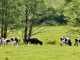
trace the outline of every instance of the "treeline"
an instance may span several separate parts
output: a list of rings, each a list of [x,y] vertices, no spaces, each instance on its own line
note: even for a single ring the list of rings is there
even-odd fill
[[[39,31],[34,33],[34,31],[38,30],[39,27],[35,29],[32,28],[37,25],[39,25],[37,26],[42,25],[47,25],[45,26],[50,25],[50,26],[61,25],[69,23],[67,24],[74,26],[78,26],[80,25],[79,21],[80,23],[80,5],[79,7],[80,1],[78,0],[60,0],[62,1],[58,0],[0,0],[0,21],[1,37],[7,38],[5,37],[9,36],[7,34],[13,30],[16,29],[22,29],[23,31],[22,30],[24,38],[24,39],[29,38],[33,35],[38,33],[45,29],[43,29]]]

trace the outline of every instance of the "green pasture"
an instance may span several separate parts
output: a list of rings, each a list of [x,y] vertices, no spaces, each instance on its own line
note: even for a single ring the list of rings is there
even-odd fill
[[[9,45],[3,46],[0,45],[0,60],[80,60],[80,45],[78,46],[65,46],[67,45],[63,46],[60,46],[59,41],[60,43],[59,38],[62,36],[70,36],[72,42],[74,45],[74,39],[76,35],[77,37],[77,34],[75,35],[65,33],[68,31],[65,26],[47,26],[44,33],[40,33],[36,35],[32,36],[32,37],[36,37],[37,38],[43,42],[43,45],[42,46],[38,45],[37,46],[33,45],[27,45],[23,46],[23,43],[22,38],[20,44],[18,48],[16,48],[16,45],[12,46]],[[13,34],[9,34],[8,37],[9,38],[12,36],[20,37],[21,39],[21,32],[17,31],[19,32]],[[56,41],[56,44],[47,44],[48,41]]]
[[[58,45],[60,41],[60,37],[62,37],[62,36],[69,36],[71,38],[71,41],[74,43],[74,40],[76,37],[79,37],[79,35],[76,34],[70,34],[68,33],[68,28],[67,28],[68,26],[44,26],[44,27],[39,28],[39,30],[44,29],[44,32],[43,33],[40,33],[32,36],[32,38],[37,38],[42,41],[43,43],[46,44],[47,42],[49,42],[49,41],[56,41],[56,43]],[[20,44],[23,44],[22,33],[20,30],[15,30],[13,32],[11,32],[8,34],[8,39],[10,39],[11,37],[19,37],[21,40]],[[37,32],[38,30],[34,32]],[[36,27],[37,28],[37,27]],[[45,29],[44,28],[45,28]]]
[[[15,46],[11,47],[12,46],[6,46],[4,47],[0,46],[0,60],[80,60],[80,46],[76,47],[77,46],[73,47],[75,46],[67,46],[53,45],[45,45],[41,46],[39,45],[37,46],[31,45],[23,47],[23,45],[20,45],[17,49]]]
[[[59,38],[63,36],[69,36],[66,32],[67,32],[67,30],[65,26],[44,26],[44,27],[42,27],[39,29],[40,31],[41,29],[44,29],[44,32],[32,36],[32,38],[38,38],[40,40],[44,42],[45,45],[48,41],[56,41],[57,43],[59,43]],[[23,40],[22,40],[22,32],[21,31],[15,30],[8,35],[8,39],[10,39],[11,37],[19,37],[21,39],[21,43],[23,43]],[[36,32],[39,30],[35,31]],[[36,27],[37,28],[37,27]],[[44,28],[45,28],[45,29]]]

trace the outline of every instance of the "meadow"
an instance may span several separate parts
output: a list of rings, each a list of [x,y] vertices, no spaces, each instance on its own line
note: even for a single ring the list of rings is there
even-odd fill
[[[37,46],[31,45],[25,45],[23,48],[23,42],[21,41],[19,46],[17,49],[15,44],[12,48],[10,45],[2,46],[0,46],[0,60],[80,60],[80,52],[79,48],[80,50],[80,45],[78,46],[65,46],[67,45],[63,46],[60,46],[59,42],[61,41],[59,40],[61,36],[66,36],[64,35],[69,36],[70,36],[72,42],[74,45],[74,40],[75,36],[74,38],[75,35],[68,35],[66,32],[68,31],[65,26],[49,26],[46,28],[46,32],[42,33],[40,33],[37,35],[32,36],[32,37],[36,37],[37,38],[43,42],[43,45],[42,46],[38,45]],[[56,44],[47,44],[48,41],[56,41]]]

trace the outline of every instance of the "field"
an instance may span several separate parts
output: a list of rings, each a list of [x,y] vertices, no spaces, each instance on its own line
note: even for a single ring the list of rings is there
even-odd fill
[[[67,32],[67,29],[63,26],[56,26],[52,27],[52,25],[50,28],[50,26],[46,28],[46,32],[38,34],[39,35],[35,35],[32,37],[36,37],[40,40],[43,41],[43,45],[42,46],[38,45],[37,46],[31,45],[27,45],[23,47],[23,43],[22,41],[17,49],[15,45],[12,47],[9,45],[2,47],[4,46],[0,46],[0,60],[80,60],[80,44],[77,48],[77,46],[60,46],[59,42],[59,38],[62,36],[66,35],[71,37],[71,41],[72,41],[74,45],[74,37],[75,39],[74,35],[72,36],[73,35],[69,35],[65,32]],[[45,44],[49,41],[54,41],[52,40],[56,41],[56,42],[55,46],[54,44]]]

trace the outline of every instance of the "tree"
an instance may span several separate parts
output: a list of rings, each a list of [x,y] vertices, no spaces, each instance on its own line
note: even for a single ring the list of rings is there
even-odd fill
[[[67,4],[71,2],[73,0],[65,0]]]
[[[26,26],[24,30],[24,41],[27,37],[29,39],[32,35],[33,26],[34,26],[36,19],[38,14],[41,13],[42,9],[43,10],[44,3],[43,2],[45,1],[41,0],[26,0],[26,4],[25,2],[26,7],[26,11],[25,14],[26,12],[26,17],[25,22]]]
[[[0,16],[1,20],[0,18],[1,26],[1,37],[2,37],[6,38],[7,36],[7,31],[8,29],[11,30],[15,28],[20,27],[21,23],[19,18],[20,18],[21,13],[22,13],[20,9],[20,4],[18,2],[20,1],[16,0],[0,0],[0,6],[1,4],[0,9],[0,14],[1,18]]]
[[[78,32],[79,34],[80,30],[80,27],[79,29],[80,25],[80,8],[79,4],[80,6],[80,1],[78,0],[74,0],[72,1],[68,4],[67,5],[64,9],[64,12],[63,13],[65,17],[64,19],[67,20],[68,25],[71,26],[75,27],[75,29],[73,28],[69,29],[73,32],[71,33]]]
[[[46,2],[47,7],[50,8],[51,6],[52,10],[55,10],[51,13],[53,20],[52,18],[53,23],[57,24],[57,25],[61,25],[66,24],[66,21],[62,18],[64,18],[63,11],[64,13],[64,8],[66,5],[67,4],[71,1],[65,0],[60,0],[62,1],[56,0],[45,0]],[[55,12],[54,15],[53,17],[53,12]],[[48,12],[50,12],[49,10]],[[49,18],[49,20],[50,20],[50,19]],[[57,23],[55,23],[55,22],[56,22]]]

